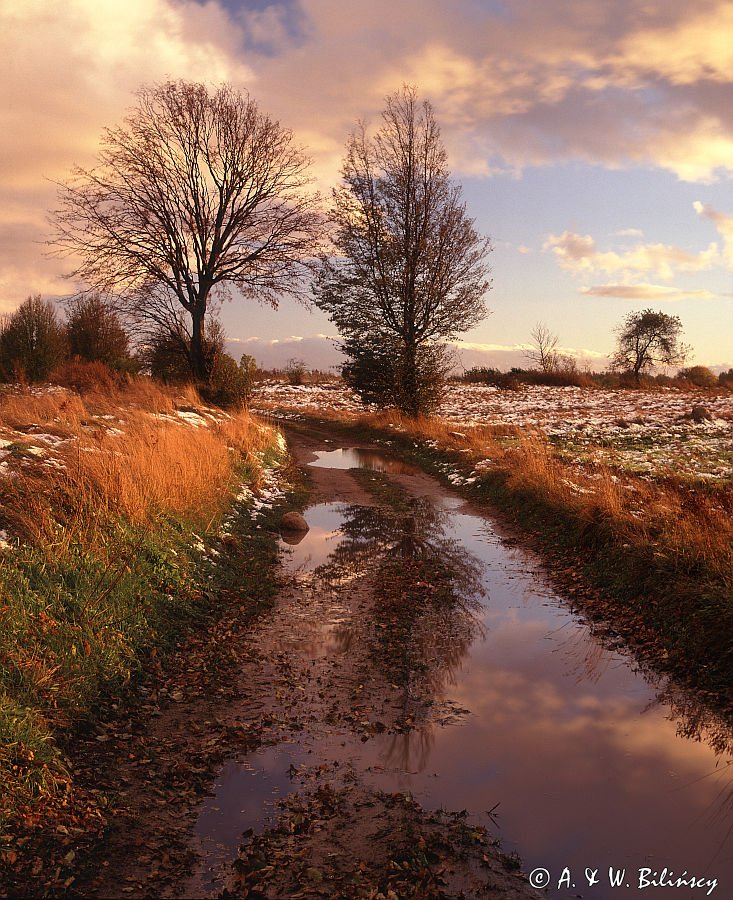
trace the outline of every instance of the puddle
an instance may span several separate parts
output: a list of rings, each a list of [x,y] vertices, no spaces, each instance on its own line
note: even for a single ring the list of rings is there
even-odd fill
[[[707,722],[702,711],[682,695],[644,679],[625,655],[603,646],[550,589],[533,560],[521,549],[504,545],[485,519],[463,512],[455,497],[434,500],[418,497],[397,512],[329,502],[307,510],[311,530],[297,546],[284,548],[284,564],[319,599],[289,613],[298,624],[292,637],[274,639],[272,646],[302,660],[303,670],[319,665],[325,697],[340,687],[340,660],[347,656],[365,668],[355,673],[365,710],[388,721],[395,708],[374,709],[374,697],[390,693],[385,674],[395,669],[374,611],[365,616],[357,603],[359,578],[386,562],[437,559],[443,569],[450,604],[436,607],[426,603],[410,626],[410,653],[401,661],[405,689],[390,696],[418,726],[407,732],[355,734],[353,728],[314,721],[288,743],[227,764],[212,799],[205,803],[197,828],[210,872],[203,882],[207,890],[220,890],[222,866],[234,857],[243,830],[265,826],[277,795],[297,788],[287,773],[304,767],[349,761],[368,784],[387,791],[409,791],[425,808],[466,809],[475,820],[487,825],[487,812],[493,808],[505,851],[517,850],[527,872],[541,866],[551,874],[549,897],[574,896],[610,900],[619,894],[608,883],[608,869],[626,869],[627,896],[636,895],[640,869],[649,869],[648,877],[718,878],[717,897],[733,896],[733,772],[729,733]],[[319,456],[353,465],[353,451],[333,451]],[[557,890],[565,866],[570,868],[575,890]],[[669,897],[669,887],[648,886],[644,897]],[[584,870],[599,869],[601,882],[588,888]],[[705,896],[708,889],[681,889],[674,897]]]
[[[376,451],[356,448],[346,449],[341,448],[330,451],[320,451],[316,453],[317,459],[309,464],[313,467],[319,467],[340,469],[359,468],[387,473],[412,475],[417,474],[419,470],[414,467],[395,459],[384,455]]]

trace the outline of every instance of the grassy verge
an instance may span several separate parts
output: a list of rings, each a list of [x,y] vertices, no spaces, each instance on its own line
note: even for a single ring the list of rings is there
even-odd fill
[[[440,420],[428,419],[413,421],[388,414],[327,418],[328,426],[356,440],[379,440],[478,501],[484,500],[533,533],[549,552],[557,554],[603,593],[588,597],[584,605],[589,614],[608,619],[658,668],[670,672],[704,692],[715,705],[730,709],[733,672],[733,488],[729,482],[712,483],[671,477],[647,479],[620,473],[604,465],[581,467],[564,464],[541,433],[530,433],[516,428],[476,427],[457,432]]]
[[[265,466],[280,453],[275,433],[243,413],[227,416],[203,407],[192,392],[182,398],[144,381],[123,392],[82,398],[69,392],[5,394],[0,401],[0,421],[6,468],[0,481],[0,526],[4,535],[0,563],[0,825],[35,818],[43,805],[64,806],[73,780],[60,746],[74,730],[95,719],[108,704],[120,699],[151,657],[161,657],[210,616],[218,600],[203,577],[205,553],[243,483],[256,484]]]

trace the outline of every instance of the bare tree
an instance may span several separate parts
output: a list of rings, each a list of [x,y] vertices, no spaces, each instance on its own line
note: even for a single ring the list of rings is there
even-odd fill
[[[59,186],[59,207],[52,216],[56,228],[52,243],[60,253],[72,255],[76,266],[71,275],[114,297],[138,322],[172,330],[180,326],[182,310],[189,325],[190,357],[194,376],[207,377],[203,327],[213,294],[229,284],[246,295],[276,306],[281,293],[303,293],[304,261],[315,254],[320,227],[316,196],[309,191],[308,160],[289,131],[260,111],[254,100],[223,84],[211,93],[203,84],[177,81],[141,88],[136,105],[121,127],[105,130],[96,169],[76,169],[70,182]]]
[[[617,339],[617,350],[614,357],[614,364],[617,368],[632,372],[638,385],[642,372],[660,365],[682,365],[690,351],[690,347],[681,343],[682,323],[679,317],[670,315],[647,308],[642,311],[628,314],[621,325],[616,329]]]
[[[426,411],[426,398],[435,394],[424,390],[427,371],[421,361],[438,374],[441,343],[470,328],[485,316],[484,296],[490,286],[486,259],[491,243],[477,232],[461,198],[461,188],[451,182],[446,155],[430,103],[418,101],[415,88],[406,87],[387,98],[382,125],[372,139],[362,123],[349,138],[342,170],[342,186],[333,193],[334,242],[338,255],[324,260],[313,288],[317,304],[327,312],[345,339],[343,349],[357,352],[355,371],[368,373],[376,368],[391,372],[389,380],[398,405],[411,416]],[[364,360],[370,346],[383,354],[389,349],[389,360]]]
[[[531,331],[533,345],[532,349],[525,351],[524,355],[530,360],[539,366],[543,372],[548,373],[556,371],[559,365],[560,357],[557,351],[558,337],[543,322],[538,322]]]

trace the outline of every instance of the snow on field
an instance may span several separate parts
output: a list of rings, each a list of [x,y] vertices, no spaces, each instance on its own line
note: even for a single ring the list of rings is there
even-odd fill
[[[664,474],[671,471],[677,474],[715,479],[733,477],[733,393],[716,395],[706,391],[662,389],[657,391],[616,390],[569,387],[526,386],[519,391],[508,391],[489,386],[469,384],[449,384],[439,413],[457,427],[476,425],[505,425],[541,429],[565,459],[580,464],[603,462],[628,471],[652,474]],[[339,383],[294,386],[272,381],[259,385],[253,405],[256,409],[291,417],[306,409],[327,409],[344,412],[357,412],[364,409],[354,393]],[[704,407],[706,418],[697,423],[692,417],[693,407]]]

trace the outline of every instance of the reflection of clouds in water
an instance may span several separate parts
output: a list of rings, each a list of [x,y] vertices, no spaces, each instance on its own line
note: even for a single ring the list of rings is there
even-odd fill
[[[342,505],[337,503],[327,503],[309,508],[305,514],[309,529],[295,545],[281,543],[281,560],[288,573],[293,574],[312,571],[325,562],[341,537],[340,528],[342,517],[341,513]]]
[[[636,797],[628,809],[637,809],[640,798],[647,798],[658,816],[664,807],[695,810],[714,817],[730,806],[733,770],[728,759],[716,759],[705,743],[679,739],[662,710],[644,711],[635,697],[599,695],[580,685],[569,697],[562,684],[541,680],[531,672],[521,670],[519,660],[517,670],[482,669],[479,675],[462,679],[456,699],[471,706],[473,714],[461,741],[462,765],[479,771],[484,763],[483,752],[473,753],[471,748],[486,747],[506,777],[516,776],[531,783],[538,776],[538,752],[541,759],[542,779],[551,773],[552,793],[557,799],[580,793],[601,803],[615,802],[620,797]],[[694,779],[708,776],[711,782],[701,790],[690,786]],[[567,797],[561,802],[574,803]]]
[[[341,469],[358,468],[373,471],[407,475],[416,474],[419,470],[395,458],[388,457],[376,451],[358,448],[352,449],[339,449],[317,452],[317,459],[309,464],[310,466]]]
[[[333,507],[312,540],[321,541],[321,550],[312,550],[313,576],[320,584],[349,592],[382,564],[430,560],[448,572],[454,602],[444,605],[423,604],[410,629],[410,680],[397,701],[398,711],[414,718],[417,727],[407,732],[375,736],[367,745],[372,763],[400,773],[406,787],[418,791],[434,805],[482,810],[502,801],[502,823],[530,862],[535,854],[537,865],[569,856],[606,854],[606,863],[643,864],[665,852],[688,868],[713,859],[715,849],[726,840],[732,808],[733,769],[726,758],[715,757],[730,745],[730,729],[702,709],[696,700],[644,681],[621,654],[607,648],[563,606],[519,550],[502,547],[476,517],[421,501],[392,512],[372,507]],[[358,655],[365,683],[383,684],[390,668],[375,640],[375,622],[343,621],[328,627],[329,651]],[[439,727],[420,715],[418,699],[438,703],[449,687],[452,700],[472,711],[459,727]],[[484,586],[489,594],[482,612],[487,631],[480,632],[474,604]],[[441,777],[424,781],[434,771]]]

